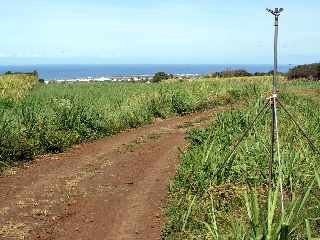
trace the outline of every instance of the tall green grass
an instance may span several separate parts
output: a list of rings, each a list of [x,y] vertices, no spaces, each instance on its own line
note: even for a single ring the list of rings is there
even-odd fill
[[[278,187],[268,191],[268,163],[270,156],[271,110],[259,120],[249,135],[239,147],[230,164],[216,174],[216,169],[226,158],[231,150],[230,147],[238,140],[265,102],[265,96],[256,95],[256,99],[245,108],[219,114],[206,129],[191,130],[188,135],[191,145],[182,158],[182,162],[177,171],[177,175],[170,187],[170,197],[167,212],[169,221],[164,228],[163,235],[165,239],[307,239],[309,235],[320,236],[320,207],[319,203],[320,195],[319,187],[315,183],[315,171],[319,172],[319,160],[320,156],[313,152],[292,122],[282,109],[279,109],[281,156],[284,163],[283,171],[284,175],[284,192],[286,213],[282,216],[280,205]],[[320,111],[319,107],[320,97],[317,93],[303,90],[316,87],[314,83],[299,82],[292,85],[284,83],[280,86],[284,93],[280,94],[282,101],[300,124],[305,128],[317,146],[320,146]],[[273,166],[274,183],[278,183],[278,167],[276,161]],[[188,222],[183,216],[188,212]],[[190,211],[191,201],[195,197]],[[289,93],[282,89],[290,89]]]
[[[35,85],[31,91],[23,98],[19,100],[7,100],[0,104],[0,165],[6,165],[30,159],[39,154],[61,152],[74,144],[92,140],[117,133],[125,129],[138,127],[151,122],[156,117],[164,118],[174,115],[180,115],[234,102],[252,95],[263,90],[270,79],[246,79],[200,80],[189,82],[181,82],[154,84],[133,83],[106,83],[84,84],[69,84]]]

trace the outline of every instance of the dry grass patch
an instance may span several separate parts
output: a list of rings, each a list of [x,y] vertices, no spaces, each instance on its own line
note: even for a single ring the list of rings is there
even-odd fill
[[[38,81],[38,77],[36,75],[32,74],[6,74],[4,75],[0,75],[0,98],[4,98],[15,99],[15,100],[19,99],[25,95],[25,92],[32,88],[37,82]]]

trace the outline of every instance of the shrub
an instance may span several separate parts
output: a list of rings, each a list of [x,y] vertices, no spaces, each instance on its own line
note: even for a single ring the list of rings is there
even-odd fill
[[[182,115],[192,111],[192,105],[193,107],[191,96],[189,96],[186,92],[180,91],[178,91],[173,95],[171,100],[172,102],[172,107],[174,112],[180,115]]]
[[[30,160],[33,157],[32,146],[29,144],[25,135],[22,131],[16,131],[18,127],[17,122],[10,118],[2,115],[0,121],[0,166],[12,162],[18,162]]]
[[[160,81],[166,80],[170,78],[170,75],[166,74],[168,73],[163,72],[157,72],[154,76],[152,80],[152,82],[157,83],[162,82]]]

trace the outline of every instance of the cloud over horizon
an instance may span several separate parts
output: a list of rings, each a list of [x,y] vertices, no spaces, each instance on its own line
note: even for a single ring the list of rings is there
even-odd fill
[[[265,11],[265,7],[284,7],[285,11],[280,18],[280,47],[279,52],[280,62],[291,63],[318,62],[320,58],[320,50],[317,45],[320,40],[320,33],[314,25],[320,21],[320,1],[310,0],[308,4],[286,0],[237,1],[233,0],[226,2],[215,0],[164,0],[160,2],[155,0],[119,1],[86,0],[54,1],[32,0],[28,1],[18,0],[2,3],[3,13],[0,17],[0,25],[3,36],[0,40],[0,64],[43,63],[51,62],[64,63],[91,63],[95,62],[110,63],[193,63],[267,63],[272,61],[273,27],[272,18]],[[301,18],[297,17],[302,10],[305,17]]]

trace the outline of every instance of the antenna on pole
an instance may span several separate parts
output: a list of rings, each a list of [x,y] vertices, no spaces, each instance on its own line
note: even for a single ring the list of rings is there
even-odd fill
[[[273,186],[272,185],[273,172],[273,165],[275,154],[275,146],[277,150],[277,154],[279,169],[279,178],[280,184],[281,198],[282,214],[284,214],[284,206],[283,183],[283,165],[281,159],[279,139],[278,123],[277,114],[277,107],[278,99],[277,95],[277,91],[278,59],[278,37],[279,19],[281,12],[285,9],[281,8],[275,8],[274,10],[266,8],[266,10],[274,16],[275,20],[274,49],[274,68],[273,72],[272,91],[272,96],[269,98],[271,103],[272,117],[272,133],[271,137],[272,141],[271,148],[271,157],[269,161],[269,187]]]

